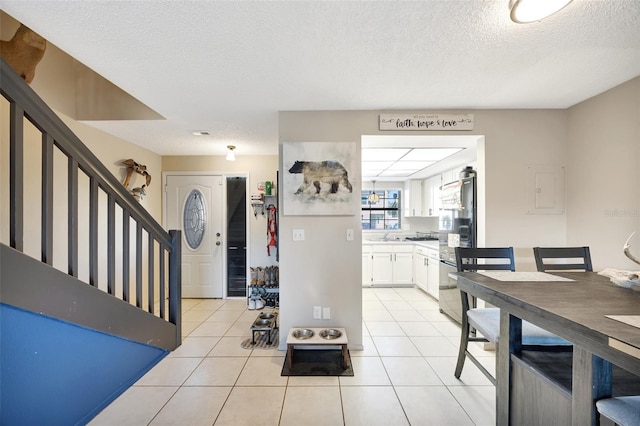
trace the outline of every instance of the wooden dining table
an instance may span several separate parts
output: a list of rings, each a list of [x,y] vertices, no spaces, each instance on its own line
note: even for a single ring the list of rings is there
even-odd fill
[[[455,274],[460,289],[501,309],[499,342],[497,350],[496,377],[496,424],[501,425],[512,424],[514,418],[513,407],[518,406],[518,400],[524,391],[514,386],[514,363],[522,353],[521,334],[522,319],[533,323],[573,343],[570,400],[570,424],[577,425],[598,424],[595,401],[612,395],[612,364],[625,370],[633,375],[640,376],[640,324],[628,324],[640,320],[640,291],[616,286],[608,278],[593,272],[556,272],[552,273],[526,272],[489,271],[485,272],[460,272]]]

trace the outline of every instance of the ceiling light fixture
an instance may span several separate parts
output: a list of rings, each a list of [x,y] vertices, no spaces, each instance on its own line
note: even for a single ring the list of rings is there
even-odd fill
[[[380,199],[380,198],[375,192],[375,180],[373,180],[373,190],[369,195],[367,199],[368,203],[373,204],[378,203]]]
[[[510,14],[511,20],[517,23],[528,23],[540,21],[545,18],[559,11],[569,4],[573,0],[510,0],[509,4],[511,12]]]
[[[211,134],[208,131],[204,130],[199,130],[197,131],[192,131],[191,133],[195,136],[207,136]]]
[[[228,151],[226,156],[226,160],[229,161],[234,161],[236,160],[234,151],[236,147],[232,145],[228,145],[227,147]]]

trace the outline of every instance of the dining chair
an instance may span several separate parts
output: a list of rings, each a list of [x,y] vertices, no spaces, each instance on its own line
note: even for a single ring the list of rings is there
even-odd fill
[[[590,255],[590,251],[588,245],[583,247],[533,247],[538,272],[543,272],[555,270],[562,270],[566,271],[571,270],[591,272],[593,269]],[[560,262],[557,260],[563,260]]]
[[[622,426],[636,426],[640,424],[640,396],[637,396],[625,396],[602,399],[596,402],[596,407],[599,415],[603,416],[612,421],[617,425]]]
[[[497,347],[500,333],[500,308],[477,308],[477,297],[460,290],[462,306],[462,319],[461,336],[458,357],[455,373],[455,378],[460,378],[466,357],[472,361],[485,376],[495,385],[497,380],[476,358],[468,349],[468,342],[488,342]],[[477,248],[471,248],[455,247],[457,272],[463,272],[488,271],[492,270],[515,271],[513,247]],[[571,346],[571,343],[545,330],[526,321],[522,321],[522,347],[528,349],[539,347]]]

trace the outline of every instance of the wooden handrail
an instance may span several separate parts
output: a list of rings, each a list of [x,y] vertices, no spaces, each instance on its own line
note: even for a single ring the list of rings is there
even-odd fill
[[[162,227],[135,199],[122,185],[115,177],[46,104],[10,67],[4,60],[0,58],[0,91],[9,101],[18,105],[24,111],[24,115],[41,131],[52,136],[57,146],[70,158],[74,158],[81,170],[96,179],[100,188],[114,196],[117,203],[130,212],[133,219],[139,222],[145,223],[145,229],[153,234],[160,241],[168,247],[172,244],[168,234]]]
[[[106,282],[107,293],[115,296],[116,268],[116,231],[115,208],[117,204],[122,210],[122,292],[120,298],[154,315],[154,300],[156,295],[161,298],[159,317],[176,325],[176,347],[181,343],[180,304],[180,246],[181,242],[180,231],[166,232],[149,212],[143,208],[106,167],[1,57],[0,59],[0,93],[10,102],[10,171],[9,175],[10,223],[10,247],[23,252],[25,235],[24,222],[25,203],[24,162],[25,158],[23,122],[26,117],[42,134],[41,239],[41,262],[52,265],[53,252],[54,168],[54,149],[56,148],[67,157],[68,239],[68,274],[77,278],[79,250],[78,245],[78,185],[79,169],[89,177],[89,213],[88,256],[89,284],[98,288],[99,265],[106,261],[98,258],[99,218],[99,192],[104,192],[107,197]],[[131,295],[129,289],[129,274],[131,270],[129,263],[129,223],[131,219],[135,221],[135,295]],[[143,287],[143,252],[147,249],[147,287]],[[146,247],[142,244],[143,232],[149,237]],[[147,303],[143,303],[143,293],[146,289]],[[159,270],[154,263],[156,255],[159,260]],[[168,314],[165,308],[165,299],[168,295]],[[157,293],[153,284],[160,282]],[[168,253],[168,265],[164,260]],[[169,294],[165,294],[165,283]],[[167,266],[170,273],[164,273]]]

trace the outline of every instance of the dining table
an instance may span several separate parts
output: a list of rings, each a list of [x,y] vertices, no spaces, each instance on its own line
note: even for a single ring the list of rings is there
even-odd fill
[[[613,377],[612,370],[614,366],[640,383],[640,341],[640,291],[616,285],[609,278],[593,272],[532,272],[486,271],[481,272],[458,272],[453,274],[461,290],[500,308],[500,333],[496,363],[496,425],[517,424],[513,407],[523,407],[520,398],[531,398],[531,390],[519,389],[515,374],[517,364],[524,353],[522,343],[522,320],[528,321],[573,343],[570,355],[570,385],[567,424],[578,425],[599,424],[595,401],[612,395]],[[527,415],[543,417],[545,406],[534,405],[526,409]],[[535,363],[527,367],[535,371]]]

